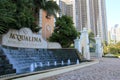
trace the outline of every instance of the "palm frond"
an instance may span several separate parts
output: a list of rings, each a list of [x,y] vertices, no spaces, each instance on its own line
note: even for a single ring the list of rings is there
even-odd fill
[[[7,27],[0,26],[0,34],[2,34],[8,31]]]
[[[54,15],[52,16],[56,17],[56,13],[60,11],[60,9],[56,2],[52,0],[51,1],[47,1],[45,4],[47,5],[43,8],[47,13],[47,17],[48,16]]]

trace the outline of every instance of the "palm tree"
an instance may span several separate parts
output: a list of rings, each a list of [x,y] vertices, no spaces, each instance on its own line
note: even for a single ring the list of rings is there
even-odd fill
[[[49,0],[33,0],[34,10],[34,15],[36,19],[36,23],[38,24],[39,17],[38,17],[40,13],[39,14],[40,10],[41,9],[42,9],[46,11],[47,13],[46,18],[48,18],[53,15],[56,19],[56,13],[60,11],[60,9],[58,5],[57,5],[55,1],[51,0],[47,1]]]
[[[39,10],[42,9],[46,11],[47,12],[47,16],[50,15],[48,16],[54,15],[52,16],[56,16],[55,14],[58,10],[59,12],[59,8],[57,4],[52,0],[49,1],[45,0],[0,0],[0,34],[4,34],[3,33],[8,31],[10,28],[15,29],[19,29],[23,27],[27,27],[31,28],[31,30],[35,32],[39,30],[38,24],[39,16],[38,18],[39,14]]]
[[[47,5],[43,8],[47,13],[46,18],[48,18],[53,15],[56,19],[56,13],[60,11],[60,9],[58,5],[57,5],[55,1],[51,0],[52,1],[47,1],[45,4]]]
[[[33,7],[32,7],[35,19],[36,19],[35,23],[38,24],[39,16],[39,10],[45,7],[45,4],[46,0],[32,0]]]

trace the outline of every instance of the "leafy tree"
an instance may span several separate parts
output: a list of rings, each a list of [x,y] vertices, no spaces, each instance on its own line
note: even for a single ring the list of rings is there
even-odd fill
[[[38,22],[37,24],[38,20],[39,9],[43,9],[46,10],[46,11],[49,16],[54,15],[55,15],[55,12],[59,11],[59,8],[57,4],[52,0],[49,1],[45,0],[0,0],[0,34],[2,34],[8,31],[10,28],[15,29],[21,29],[19,28],[26,27],[31,28],[32,31],[35,32],[39,31]]]
[[[11,0],[0,0],[0,32],[1,34],[7,32],[8,28],[9,30],[10,25],[11,25],[17,21],[14,19],[14,13],[16,10],[16,5],[11,2]]]
[[[90,47],[90,51],[93,52],[95,51],[95,38],[94,33],[90,31],[89,34],[89,39]]]
[[[90,31],[89,34],[89,39],[90,43],[95,43],[95,38],[94,33]]]
[[[108,54],[110,52],[109,47],[111,46],[108,46],[104,41],[103,46],[103,52],[104,54]]]
[[[4,34],[3,33],[8,31],[8,30],[12,28],[13,29],[19,29],[23,27],[28,27],[32,29],[34,31],[36,30],[34,29],[38,26],[34,23],[35,21],[32,10],[32,5],[30,5],[30,0],[0,0],[0,6],[1,4],[0,11],[0,34]]]
[[[113,54],[120,54],[120,42],[119,42],[115,44],[108,44],[110,45],[106,44],[108,45],[104,44],[104,54],[110,53]]]
[[[56,19],[56,24],[55,22],[56,28],[55,26],[54,32],[50,38],[49,37],[49,41],[59,42],[62,46],[63,47],[65,48],[70,47],[70,46],[73,42],[74,40],[79,34],[76,30],[74,26],[73,27],[73,22],[71,17],[67,16],[63,15],[65,16],[60,17]]]
[[[109,45],[110,47],[109,46],[110,53],[114,54],[119,53],[120,53],[120,42],[117,42],[119,43]]]
[[[42,8],[47,12],[46,18],[48,18],[53,15],[56,19],[56,13],[60,11],[60,9],[58,5],[57,5],[55,1],[51,0],[49,2],[48,0],[45,4],[45,7]]]
[[[47,13],[46,18],[48,18],[49,19],[51,15],[52,17],[52,14],[55,18],[56,17],[56,13],[60,11],[60,9],[58,5],[57,5],[55,1],[51,0],[47,1],[49,0],[33,0],[33,8],[34,16],[36,20],[36,22],[34,23],[38,24],[39,16],[40,9],[42,9],[46,11]]]
[[[17,5],[16,6],[16,11],[14,13],[14,18],[16,21],[15,25],[14,23],[13,26],[10,28],[19,29],[23,27],[27,27],[32,29],[31,30],[34,32],[37,30],[34,30],[38,27],[36,23],[35,25],[35,19],[33,15],[33,10],[32,12],[33,5],[30,3],[33,1],[29,0],[13,0],[13,4]]]

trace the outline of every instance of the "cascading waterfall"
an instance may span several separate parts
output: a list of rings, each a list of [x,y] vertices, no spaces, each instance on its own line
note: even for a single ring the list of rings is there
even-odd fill
[[[50,62],[48,60],[47,65],[48,66],[50,66]]]
[[[68,65],[72,64],[71,63],[70,59],[68,59]]]
[[[32,73],[35,69],[34,64],[33,62],[30,66],[30,70]]]
[[[79,64],[80,58],[78,56],[78,54],[77,54],[75,49],[36,49],[28,48],[24,48],[8,47],[5,46],[1,47],[3,51],[4,54],[6,55],[10,62],[16,70],[16,73],[23,73],[36,71],[36,67],[39,70],[40,67],[40,70],[48,69],[57,67],[70,65],[75,64]],[[76,60],[77,58],[77,62]]]
[[[41,61],[40,63],[40,67],[43,67],[43,63]]]
[[[57,62],[55,60],[54,63],[55,67],[57,64]]]
[[[76,64],[79,64],[80,63],[78,59],[77,60]]]
[[[61,64],[64,65],[64,61],[61,61]]]

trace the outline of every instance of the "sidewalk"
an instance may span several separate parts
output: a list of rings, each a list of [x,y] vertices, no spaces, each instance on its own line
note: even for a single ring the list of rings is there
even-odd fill
[[[99,63],[89,66],[76,70],[65,73],[55,76],[43,79],[40,80],[120,80],[120,59],[118,58],[101,58],[100,60],[99,58]]]

